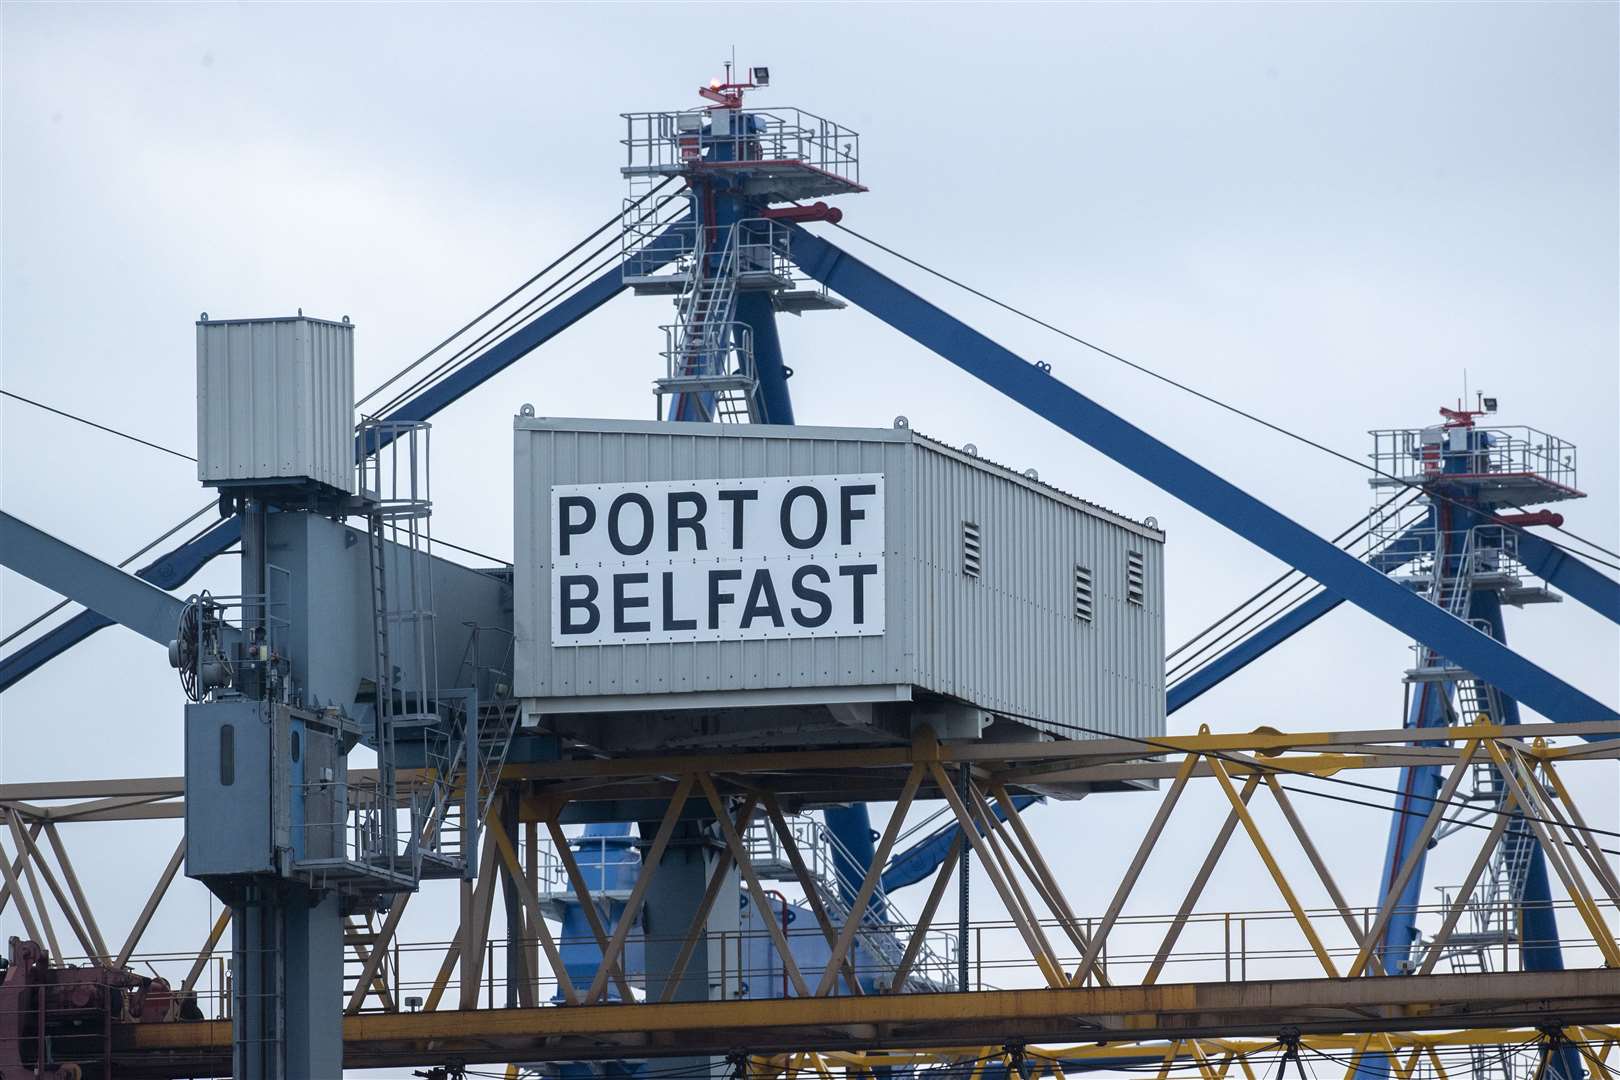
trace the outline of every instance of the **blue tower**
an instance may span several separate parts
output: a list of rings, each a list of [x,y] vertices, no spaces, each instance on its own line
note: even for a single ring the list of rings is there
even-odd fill
[[[709,105],[685,110],[625,114],[627,160],[622,170],[633,197],[627,210],[623,280],[639,295],[672,296],[676,317],[665,326],[664,372],[654,383],[660,419],[791,424],[794,418],[775,315],[844,307],[822,287],[804,287],[791,259],[791,223],[840,220],[842,211],[814,199],[866,191],[859,181],[859,137],[851,129],[798,108],[745,108],[744,94],[770,85],[769,68],[751,67],[746,80],[735,78],[728,63],[725,76],[698,90]],[[675,212],[643,211],[641,197],[677,179],[685,186],[657,206],[674,206]],[[649,242],[661,233],[666,244]]]
[[[1519,549],[1522,526],[1562,524],[1562,515],[1528,506],[1585,497],[1576,487],[1576,449],[1563,439],[1532,428],[1487,426],[1486,417],[1496,412],[1496,399],[1479,395],[1475,408],[1441,408],[1442,423],[1423,428],[1375,431],[1372,458],[1378,472],[1370,483],[1382,496],[1408,488],[1421,494],[1380,518],[1373,538],[1377,545],[1417,542],[1424,552],[1399,579],[1412,590],[1499,643],[1507,643],[1504,608],[1561,602],[1562,597],[1533,575]],[[1563,959],[1543,851],[1517,807],[1468,903],[1465,921],[1442,946],[1439,970],[1484,972],[1509,964],[1505,943],[1513,945],[1523,971],[1563,970]],[[1406,672],[1408,728],[1427,729],[1479,722],[1519,724],[1519,702],[1433,649],[1418,642],[1413,666]],[[1442,785],[1440,767],[1403,768],[1387,845],[1378,903],[1387,902]],[[1409,974],[1429,959],[1417,924],[1426,854],[1420,851],[1379,949],[1385,974]],[[1436,834],[1436,840],[1507,808],[1508,792],[1499,772],[1487,763],[1476,767],[1459,792],[1460,806]],[[1582,1075],[1576,1055],[1566,1052],[1548,1065],[1554,1074],[1570,1079]],[[1476,1077],[1501,1076],[1509,1066],[1486,1052],[1475,1058]],[[1387,1068],[1379,1058],[1362,1066],[1363,1075],[1384,1075]]]

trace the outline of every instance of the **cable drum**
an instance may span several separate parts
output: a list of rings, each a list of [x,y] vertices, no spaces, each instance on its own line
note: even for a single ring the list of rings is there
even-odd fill
[[[187,599],[178,620],[176,638],[170,641],[168,648],[169,663],[177,670],[182,688],[188,700],[194,703],[201,703],[211,689],[231,684],[233,674],[232,665],[225,657],[220,643],[218,607],[207,593]]]
[[[197,643],[199,635],[199,623],[196,601],[185,603],[178,621],[177,637],[168,644],[168,656],[170,665],[177,670],[182,688],[188,700],[198,703],[202,700],[197,688]]]

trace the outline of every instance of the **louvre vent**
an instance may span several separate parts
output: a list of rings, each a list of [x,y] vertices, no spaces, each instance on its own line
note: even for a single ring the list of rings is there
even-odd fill
[[[1136,552],[1127,552],[1127,602],[1140,606],[1145,605],[1145,567],[1143,554]]]
[[[1091,569],[1077,564],[1074,568],[1074,619],[1089,623],[1094,620],[1094,595]]]
[[[965,521],[962,524],[962,568],[964,575],[976,579],[980,578],[982,569],[982,548],[980,527],[977,523]]]

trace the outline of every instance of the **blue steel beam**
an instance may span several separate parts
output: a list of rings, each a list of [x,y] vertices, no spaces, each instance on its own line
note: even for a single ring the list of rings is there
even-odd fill
[[[1321,583],[1326,588],[1476,674],[1553,720],[1620,719],[1619,713],[1459,620],[1068,386],[831,243],[793,225],[792,258],[810,276],[949,361],[1194,508]]]
[[[788,372],[783,356],[776,317],[768,292],[761,290],[739,294],[737,302],[737,318],[751,328],[760,407],[766,423],[790,425],[794,423],[794,412],[787,384]]]
[[[184,603],[162,590],[51,535],[10,514],[0,511],[0,563],[53,591],[78,602],[109,620],[120,623],[149,639],[167,645],[175,636]]]
[[[1326,590],[1320,590],[1304,602],[1170,687],[1167,692],[1167,713],[1175,712],[1294,636],[1343,604],[1344,598]]]
[[[385,419],[415,421],[428,419],[607,302],[624,289],[621,270],[615,265],[502,341],[389,414]],[[0,692],[112,622],[92,611],[85,611],[0,660]],[[161,588],[172,589],[184,584],[205,564],[240,539],[239,520],[232,518],[138,571],[136,576]],[[643,263],[653,269],[672,258],[679,243],[668,229],[646,247],[656,261]]]
[[[135,576],[160,589],[175,589],[191,578],[202,565],[237,542],[240,537],[240,521],[235,517],[220,521],[207,531],[138,570]],[[93,610],[86,610],[0,660],[0,693],[50,660],[115,621]]]
[[[622,268],[615,264],[536,318],[384,417],[388,421],[425,421],[433,416],[600,307],[624,290]],[[686,219],[682,216],[645,247],[637,258],[645,273],[656,271],[677,254],[680,246],[679,230]]]
[[[1516,537],[1519,558],[1530,571],[1583,604],[1614,622],[1620,623],[1620,584],[1596,570],[1574,555],[1531,533],[1520,530]]]
[[[1172,713],[1244,668],[1342,604],[1342,597],[1322,590],[1277,619],[1269,623],[1170,687],[1167,693],[1167,712]],[[1385,574],[1392,572],[1429,548],[1432,542],[1432,511],[1368,559],[1368,564]]]
[[[880,879],[881,888],[887,894],[927,878],[942,864],[961,831],[961,824],[952,824],[941,828],[891,858]],[[1013,796],[1012,801],[1016,809],[1021,812],[1032,804],[1044,801],[1044,796]],[[992,803],[992,810],[997,820],[1006,821],[1006,814],[998,801]],[[983,823],[976,823],[975,828],[983,836],[984,830]]]

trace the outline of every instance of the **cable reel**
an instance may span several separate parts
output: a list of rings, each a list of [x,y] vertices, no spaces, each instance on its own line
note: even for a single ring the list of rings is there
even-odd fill
[[[222,608],[207,591],[187,599],[178,621],[176,638],[169,643],[169,663],[179,672],[180,682],[188,700],[200,704],[213,689],[231,684],[234,672],[221,643]]]

